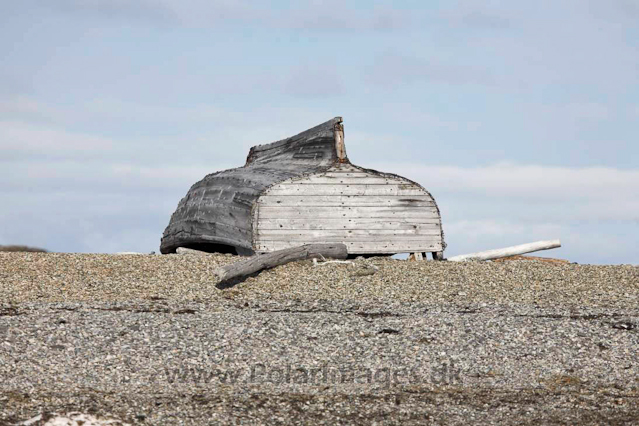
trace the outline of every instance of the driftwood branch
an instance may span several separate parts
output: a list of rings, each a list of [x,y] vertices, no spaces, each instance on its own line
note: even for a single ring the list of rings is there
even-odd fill
[[[549,241],[541,241],[509,247],[501,249],[497,249],[480,252],[469,254],[455,256],[447,259],[449,261],[456,261],[454,262],[472,260],[490,260],[533,252],[561,247],[560,240],[551,240]]]
[[[265,269],[271,268],[291,262],[306,259],[325,258],[346,259],[348,255],[347,247],[343,244],[308,244],[300,246],[256,255],[249,258],[223,267],[216,270],[215,274],[220,281],[224,281],[239,277],[247,276]]]

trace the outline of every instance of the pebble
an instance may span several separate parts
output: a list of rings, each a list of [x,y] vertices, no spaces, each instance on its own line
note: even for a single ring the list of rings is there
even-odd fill
[[[237,422],[247,424],[389,424],[522,424],[634,424],[639,423],[639,306],[639,267],[627,265],[605,266],[527,262],[409,262],[387,258],[355,259],[357,270],[376,271],[369,275],[354,274],[351,264],[314,265],[310,262],[295,262],[260,274],[225,290],[213,279],[215,269],[238,259],[231,255],[188,255],[0,253],[0,413],[0,424],[15,424],[32,419],[71,419],[71,412],[83,421],[105,419],[117,424],[201,424]]]

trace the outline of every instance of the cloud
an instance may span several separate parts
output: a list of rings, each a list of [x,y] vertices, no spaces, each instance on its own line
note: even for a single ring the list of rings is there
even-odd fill
[[[344,93],[344,86],[338,74],[330,69],[322,67],[316,67],[302,66],[292,71],[284,87],[286,93],[297,97],[308,98],[320,98],[340,95]]]
[[[491,197],[507,197],[519,201],[524,200],[536,201],[577,200],[604,201],[615,200],[620,203],[639,200],[639,169],[628,170],[605,167],[592,167],[580,168],[509,164],[505,163],[483,167],[467,168],[454,166],[429,166],[414,164],[381,164],[377,166],[400,171],[406,176],[434,187],[440,191]],[[639,217],[639,210],[633,213]]]
[[[611,2],[613,6],[617,6],[624,15],[631,17],[639,17],[639,2],[636,0],[614,0]]]
[[[508,19],[495,15],[485,13],[478,11],[471,11],[460,16],[460,21],[466,26],[474,28],[499,29],[505,29],[510,28],[511,23]]]
[[[72,133],[60,130],[36,126],[20,122],[0,121],[0,149],[3,153],[4,159],[32,157],[57,158],[70,156],[77,157],[98,157],[111,150],[114,146],[114,142],[109,139],[91,135]]]
[[[491,7],[489,3],[485,2],[478,3],[478,2],[464,0],[453,3],[452,7],[443,10],[439,15],[449,23],[458,27],[463,27],[474,30],[502,30],[511,28],[514,16],[508,16],[504,10],[500,10],[494,7]]]
[[[20,96],[21,94],[30,92],[33,90],[31,81],[24,75],[23,70],[18,70],[15,64],[6,64],[0,71],[0,96]]]
[[[0,115],[2,123],[12,120],[19,121],[27,121],[43,123],[50,123],[63,117],[64,111],[60,108],[54,108],[34,98],[24,95],[0,96]]]
[[[552,116],[556,116],[560,119],[564,120],[579,121],[589,121],[593,120],[597,121],[609,119],[612,115],[611,107],[602,103],[590,102],[572,102],[562,105],[547,105],[542,107],[542,112]]]
[[[636,0],[610,0],[605,2],[601,2],[594,0],[590,0],[585,2],[591,14],[600,19],[610,19],[616,21],[614,22],[625,21],[636,22],[636,18],[639,18],[639,2]]]
[[[388,52],[377,57],[373,63],[368,78],[371,83],[384,87],[395,87],[408,84],[423,83],[444,83],[454,85],[466,85],[470,84],[483,85],[490,85],[494,83],[490,73],[476,66],[449,62],[445,62],[439,59],[424,60],[420,58],[401,54],[394,52]]]
[[[464,131],[476,131],[481,127],[481,123],[475,120],[466,120],[461,117],[452,117],[439,111],[434,108],[424,107],[411,102],[397,102],[387,101],[382,104],[380,110],[375,112],[383,116],[384,122],[393,123],[394,130],[399,126],[407,128],[414,129],[416,133],[431,132],[435,129],[445,130],[453,132]],[[363,140],[367,140],[367,143],[380,143],[380,147],[384,145],[394,144],[397,145],[398,137],[396,133],[382,136],[378,134],[367,133],[359,131],[349,132],[349,144]]]
[[[162,1],[142,0],[61,0],[51,2],[44,0],[35,0],[35,3],[46,8],[50,8],[68,14],[80,14],[113,19],[123,19],[148,20],[164,22],[176,21],[178,17],[173,9],[169,5]]]
[[[151,166],[142,164],[102,161],[97,160],[89,161],[60,160],[61,161],[14,161],[3,165],[3,192],[16,194],[22,192],[37,193],[82,194],[99,193],[106,194],[115,193],[128,194],[148,192],[160,192],[186,188],[217,169],[229,168],[232,166],[219,163],[212,167],[196,166],[178,166],[170,164],[158,164]]]
[[[107,19],[143,20],[184,27],[229,27],[248,24],[266,28],[318,31],[384,31],[399,30],[415,24],[412,14],[407,11],[395,10],[392,3],[382,4],[377,3],[371,7],[351,8],[341,2],[333,0],[318,2],[297,3],[280,8],[271,3],[250,2],[241,0],[61,0],[54,2],[39,0],[31,0],[43,7],[51,8],[66,14],[82,14]]]
[[[286,28],[305,30],[334,31],[368,31],[372,30],[379,31],[386,31],[406,29],[414,26],[416,22],[413,15],[408,11],[394,8],[392,4],[375,4],[371,7],[353,8],[342,2],[332,0],[314,3],[310,2],[302,6],[298,6],[286,12],[277,20],[278,26]]]

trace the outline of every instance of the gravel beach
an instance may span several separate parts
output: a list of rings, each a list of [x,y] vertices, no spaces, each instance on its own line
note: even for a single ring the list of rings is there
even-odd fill
[[[411,262],[387,258],[357,259],[353,264],[298,262],[269,270],[233,286],[221,286],[212,278],[214,269],[239,259],[231,255],[110,255],[35,253],[0,253],[0,426],[36,418],[32,424],[43,424],[56,414],[79,412],[132,424],[412,424],[639,424],[639,266],[600,266],[522,261],[498,262]]]

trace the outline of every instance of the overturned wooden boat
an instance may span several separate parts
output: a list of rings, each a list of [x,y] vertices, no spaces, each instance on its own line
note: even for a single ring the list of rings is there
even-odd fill
[[[342,117],[337,117],[287,139],[251,148],[245,166],[211,174],[193,185],[178,205],[162,237],[160,249],[162,253],[173,253],[179,246],[212,252],[237,253],[243,255],[272,251],[306,244],[339,242],[347,245],[349,255],[389,255],[399,253],[432,253],[435,259],[442,259],[445,245],[440,212],[431,194],[418,184],[403,177],[364,168],[351,164],[346,155]]]

